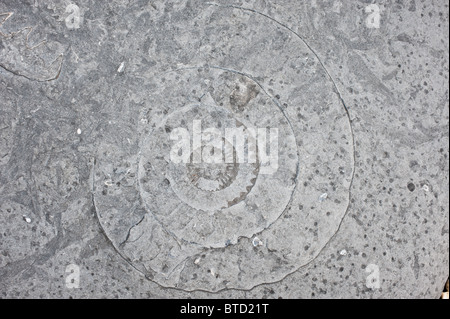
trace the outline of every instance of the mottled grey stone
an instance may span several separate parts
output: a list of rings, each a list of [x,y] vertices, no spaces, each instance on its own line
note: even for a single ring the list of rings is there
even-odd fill
[[[448,3],[427,2],[309,1],[129,1],[0,1],[0,297],[214,298],[438,298],[448,275],[449,220]],[[278,168],[268,175],[262,162],[176,164],[170,160],[172,130],[182,127],[192,131],[193,120],[202,120],[202,128],[278,128]],[[80,269],[79,288],[71,288],[67,280],[71,264]]]

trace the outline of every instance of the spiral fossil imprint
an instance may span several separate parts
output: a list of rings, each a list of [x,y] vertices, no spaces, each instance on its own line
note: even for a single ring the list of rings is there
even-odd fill
[[[196,10],[195,18],[181,14],[171,20],[159,21],[163,30],[178,30],[174,38],[182,49],[175,51],[163,46],[156,49],[170,57],[166,72],[147,78],[153,87],[142,113],[146,115],[139,123],[138,147],[134,149],[124,145],[104,143],[98,149],[93,175],[93,195],[98,217],[103,228],[118,252],[134,267],[148,278],[163,286],[187,290],[219,291],[225,289],[250,289],[260,284],[278,281],[312,261],[336,233],[349,204],[349,191],[353,175],[353,140],[349,118],[336,86],[316,54],[297,34],[279,22],[263,14],[247,9],[205,4]],[[264,164],[259,160],[255,163],[174,163],[169,159],[173,142],[169,135],[176,127],[192,131],[193,121],[201,121],[203,127],[213,127],[223,132],[226,128],[276,128],[278,133],[277,158],[278,167],[270,174],[261,174]],[[326,200],[318,200],[323,193],[328,193]],[[233,141],[223,141],[232,145]]]

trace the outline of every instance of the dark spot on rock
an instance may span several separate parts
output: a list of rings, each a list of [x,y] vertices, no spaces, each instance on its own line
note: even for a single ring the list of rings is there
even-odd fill
[[[242,111],[245,106],[253,99],[259,94],[259,90],[256,84],[251,81],[245,77],[241,77],[239,81],[230,95],[230,103],[233,107],[239,111]]]
[[[415,189],[415,185],[412,183],[408,183],[407,187],[412,193]]]

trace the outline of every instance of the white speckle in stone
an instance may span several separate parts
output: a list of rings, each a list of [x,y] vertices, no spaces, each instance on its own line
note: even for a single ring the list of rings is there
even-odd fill
[[[77,129],[77,133],[79,136],[82,132],[80,128]]]
[[[110,180],[108,180],[104,182],[105,185],[109,187],[115,184]]]
[[[344,249],[340,251],[340,255],[342,256],[346,256],[347,255],[347,251]]]
[[[254,247],[261,246],[263,245],[263,242],[257,237],[255,237],[252,242],[252,243]]]
[[[199,264],[199,263],[201,260],[200,256],[199,258],[197,258],[194,262],[194,264]]]
[[[25,215],[23,215],[23,220],[27,222],[27,223],[31,223],[31,218],[30,218]]]
[[[429,186],[427,185],[423,185],[422,189],[426,192],[429,192]]]
[[[322,194],[319,198],[319,201],[322,202],[328,198],[328,194],[326,193]]]
[[[117,70],[118,73],[122,73],[124,70],[124,62],[122,62]]]

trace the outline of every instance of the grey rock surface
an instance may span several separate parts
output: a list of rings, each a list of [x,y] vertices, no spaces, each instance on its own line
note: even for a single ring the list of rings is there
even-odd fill
[[[449,273],[449,30],[449,10],[447,1],[343,1],[337,0],[291,1],[287,0],[179,1],[0,1],[0,298],[438,298]],[[192,145],[187,152],[172,152],[174,139],[185,131],[192,133],[197,124],[211,135],[234,155],[232,163],[198,162],[194,159],[215,155],[218,148]],[[270,132],[266,142],[273,151],[271,128],[277,128],[276,167],[262,160],[259,128]],[[255,146],[256,160],[251,162],[249,145],[243,158],[225,129],[241,130]],[[188,155],[189,163],[175,163],[172,156]]]

